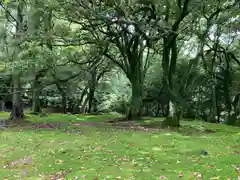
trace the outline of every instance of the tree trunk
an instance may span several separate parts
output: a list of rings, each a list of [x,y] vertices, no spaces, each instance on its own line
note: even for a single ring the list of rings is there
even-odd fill
[[[63,86],[58,82],[57,81],[56,85],[61,95],[62,99],[62,113],[67,113],[67,95],[65,87]]]
[[[210,119],[209,120],[210,122],[215,123],[217,122],[216,117],[217,119],[217,105],[216,90],[215,85],[213,85],[212,88],[212,100],[213,112]]]
[[[141,115],[142,98],[142,87],[141,83],[140,78],[135,78],[133,77],[131,81],[132,89],[131,104],[128,114],[128,120],[130,120],[139,119]]]
[[[182,114],[182,107],[181,109],[180,105],[177,104],[172,102],[171,100],[169,103],[169,115],[166,120],[165,120],[163,124],[164,124],[164,126],[176,127],[180,127],[180,121]]]
[[[234,113],[230,111],[227,122],[227,124],[231,125],[235,125],[237,121],[237,117],[239,114],[239,104],[240,94],[237,94],[237,96],[236,94],[232,103],[232,108],[234,112]]]
[[[34,88],[33,91],[32,99],[33,101],[32,108],[33,114],[38,114],[42,112],[42,110],[39,95],[40,97],[40,92],[39,87],[40,85],[38,77],[36,76],[33,87]]]
[[[0,102],[1,110],[2,111],[4,112],[5,110],[5,105],[4,101],[2,101]]]
[[[65,93],[63,89],[62,96],[62,111],[65,115],[67,112],[66,108],[67,110],[67,100],[66,91]]]
[[[92,108],[93,104],[94,96],[95,89],[91,89],[89,90],[88,99],[88,111],[86,112],[91,113],[92,112]]]
[[[84,96],[87,95],[88,90],[87,92],[88,88],[86,86],[82,93],[79,100],[78,101],[78,105],[80,106],[79,109],[80,113],[84,113],[84,109],[83,107],[84,101],[83,103],[84,99]]]
[[[33,114],[40,114],[42,111],[40,100],[39,95],[40,95],[40,91],[37,89],[33,91],[33,101],[32,108]]]
[[[92,111],[93,101],[94,99],[95,91],[97,83],[97,67],[95,66],[93,67],[92,68],[90,72],[90,75],[91,77],[88,82],[89,89],[88,100],[88,111],[86,112],[91,113]]]
[[[83,103],[82,107],[83,113],[87,113],[88,112],[87,105],[89,101],[88,100],[89,96],[87,96]]]
[[[228,118],[226,124],[231,125],[235,125],[237,120],[237,115],[234,111],[230,111],[232,112],[228,113],[228,117],[226,118]]]
[[[15,74],[12,76],[13,84],[13,105],[12,110],[10,115],[10,119],[14,121],[16,121],[18,119],[23,119],[24,117],[23,108],[22,110],[21,101],[21,96],[20,79],[20,74]]]
[[[10,115],[10,119],[14,121],[15,121],[18,119],[23,119],[24,117],[23,109],[21,105],[21,88],[20,79],[21,71],[19,71],[19,69],[14,67],[13,72],[12,78],[13,86],[13,105],[12,110]],[[19,1],[16,10],[17,8],[16,25],[16,31],[15,35],[16,45],[16,50],[14,53],[14,57],[13,61],[17,61],[19,57],[18,57],[21,50],[20,47],[21,42],[22,44],[24,28],[23,19],[24,15],[23,14],[24,7],[24,3],[23,1]]]
[[[164,38],[163,61],[162,59],[163,75],[163,83],[165,90],[166,94],[170,97],[167,97],[170,99],[169,104],[169,114],[165,121],[163,122],[163,126],[179,127],[180,125],[180,119],[182,114],[182,110],[180,102],[178,102],[178,95],[174,93],[173,89],[174,89],[172,80],[173,76],[175,73],[177,56],[177,52],[176,37],[170,35],[169,38]],[[168,42],[170,38],[171,42]]]

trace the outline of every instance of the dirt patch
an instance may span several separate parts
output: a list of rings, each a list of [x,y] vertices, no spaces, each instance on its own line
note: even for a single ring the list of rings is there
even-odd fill
[[[215,133],[215,131],[210,129],[200,129],[190,126],[185,126],[178,128],[161,128],[154,126],[156,127],[149,125],[142,125],[138,123],[135,121],[130,121],[122,120],[122,118],[119,119],[115,119],[107,120],[99,122],[82,122],[66,124],[36,124],[32,125],[33,128],[38,129],[54,129],[71,126],[80,127],[87,127],[106,128],[117,129],[134,131],[153,132],[160,132],[173,131],[178,132],[181,134],[191,136],[198,135],[202,135],[210,133]],[[68,128],[63,131],[72,134],[81,134],[81,132],[79,131],[75,131],[69,130]]]
[[[55,129],[60,127],[60,124],[33,124],[33,128],[38,129]]]
[[[152,132],[159,131],[159,129],[155,128],[151,128],[142,126],[138,124],[134,121],[116,121],[108,123],[112,129],[113,128],[126,130],[139,131],[148,132]]]
[[[216,133],[216,131],[209,129],[205,129],[204,132],[209,133]]]
[[[8,163],[7,166],[9,168],[13,168],[17,166],[28,165],[28,164],[32,164],[33,161],[32,158],[33,157],[27,156],[21,159],[16,160]]]
[[[107,121],[103,122],[88,122],[74,123],[70,125],[76,126],[91,127],[104,128],[119,129],[124,130],[141,131],[158,131],[158,129],[150,128],[146,128],[135,123],[133,122],[135,121],[130,122],[132,121],[125,122],[127,121],[116,121],[112,122]]]

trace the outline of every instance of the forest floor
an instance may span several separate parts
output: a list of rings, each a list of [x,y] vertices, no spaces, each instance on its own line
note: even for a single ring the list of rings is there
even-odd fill
[[[60,123],[60,127],[56,128],[29,125],[18,127],[13,127],[0,130],[0,179],[7,180],[14,179],[47,179],[80,179],[95,180],[99,179],[149,180],[168,179],[172,180],[181,179],[201,179],[224,180],[228,179],[235,180],[240,176],[240,128],[230,126],[205,123],[200,121],[182,121],[182,127],[179,129],[158,129],[161,119],[157,118],[145,118],[145,120],[130,123],[109,121],[115,115],[101,115],[97,116],[53,114],[45,117],[33,116],[29,115],[27,119],[36,124],[52,124]],[[0,114],[2,119],[7,113]]]

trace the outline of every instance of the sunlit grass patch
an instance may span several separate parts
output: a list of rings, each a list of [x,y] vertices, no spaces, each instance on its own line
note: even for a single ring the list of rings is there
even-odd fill
[[[6,118],[7,119],[9,117],[10,113],[8,112],[0,112],[0,118]]]
[[[55,114],[47,114],[43,116],[41,115],[32,115],[28,114],[28,117],[25,119],[31,121],[35,123],[45,122],[46,123],[65,123],[90,122],[100,122],[111,118],[115,118],[118,116],[109,114],[97,115],[87,115],[81,114],[77,115],[67,114],[53,113]]]

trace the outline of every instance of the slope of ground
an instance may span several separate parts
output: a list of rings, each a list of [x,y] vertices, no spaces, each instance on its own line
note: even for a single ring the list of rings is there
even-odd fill
[[[0,132],[0,179],[87,179],[91,180],[96,179],[135,179],[139,180],[164,179],[221,179],[225,180],[229,178],[233,180],[237,179],[240,174],[240,128],[223,125],[210,124],[196,121],[182,121],[183,127],[177,131],[171,129],[157,130],[159,119],[145,120],[140,123],[133,122],[132,126],[143,127],[139,129],[123,128],[125,129],[117,128],[111,124],[102,123],[101,128],[93,123],[115,117],[113,115],[91,116],[84,116],[62,115],[58,114],[45,117],[39,117],[33,116],[28,118],[37,123],[73,123],[72,125],[66,126],[62,126],[58,129],[43,129],[28,127],[9,128]],[[80,124],[84,122],[91,122],[89,126]]]

